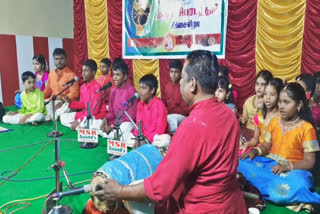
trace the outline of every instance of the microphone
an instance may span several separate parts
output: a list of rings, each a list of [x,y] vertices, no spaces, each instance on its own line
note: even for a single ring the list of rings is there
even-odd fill
[[[136,92],[128,101],[124,103],[124,106],[126,106],[134,101],[134,100],[139,98],[139,94]]]
[[[85,185],[82,187],[70,190],[63,192],[58,192],[54,194],[51,195],[52,198],[60,198],[65,196],[76,195],[84,193],[87,193],[92,192],[92,185],[90,184],[86,185]]]
[[[100,88],[100,89],[95,92],[95,94],[100,93],[98,92],[103,91],[112,86],[112,84],[113,83],[109,82],[104,86]]]
[[[63,84],[62,87],[67,86],[65,85],[71,84],[72,86],[73,83],[78,81],[79,79],[76,75],[73,79]]]

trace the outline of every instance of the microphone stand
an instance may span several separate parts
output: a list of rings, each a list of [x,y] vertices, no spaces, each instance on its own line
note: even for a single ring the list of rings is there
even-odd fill
[[[143,121],[139,120],[138,125],[138,134],[137,139],[138,143],[138,147],[140,147],[141,143],[146,139],[142,133],[142,122]]]
[[[71,84],[56,95],[52,96],[51,100],[48,101],[44,104],[46,105],[51,101],[52,101],[53,121],[53,131],[52,131],[46,135],[49,137],[53,137],[55,141],[55,163],[48,168],[52,168],[51,167],[55,170],[55,184],[56,186],[53,192],[59,192],[61,188],[59,179],[60,177],[59,173],[60,169],[61,168],[66,179],[68,183],[69,188],[73,188],[73,187],[64,168],[64,164],[65,163],[60,160],[60,142],[58,138],[59,137],[63,135],[62,133],[57,130],[57,120],[55,120],[55,102],[56,98],[71,87],[73,86],[73,82]],[[52,199],[55,200],[55,206],[50,210],[49,206],[47,207],[50,211],[49,214],[70,214],[72,213],[72,209],[70,206],[66,205],[58,205],[58,199]]]
[[[120,125],[121,125],[119,121],[119,110],[117,110],[116,113],[116,123],[114,124],[114,128],[116,131],[115,135],[114,136],[114,140],[115,140],[119,141],[120,139]],[[115,155],[110,155],[109,157],[109,161],[113,160],[121,156]]]
[[[55,138],[55,162],[54,164],[50,166],[50,168],[52,167],[55,171],[55,180],[56,186],[55,190],[52,191],[55,193],[60,192],[60,191],[62,187],[62,183],[61,181],[61,186],[59,181],[60,175],[59,176],[60,167],[63,171],[63,173],[68,183],[69,188],[72,189],[73,187],[70,181],[64,168],[64,162],[61,161],[59,153],[60,149],[59,139],[57,138]],[[70,206],[66,205],[60,205],[58,204],[59,198],[55,198],[52,200],[55,200],[55,205],[51,210],[48,205],[47,207],[50,211],[49,210],[49,214],[70,214],[72,213],[72,209]]]
[[[120,138],[120,132],[119,134],[120,130],[120,125],[121,125],[119,121],[119,110],[117,110],[116,115],[116,123],[114,125],[114,129],[116,129],[116,134],[115,132],[114,140],[118,140],[119,142]]]
[[[138,143],[138,147],[140,146],[143,141],[144,141],[148,144],[150,144],[149,140],[146,138],[145,137],[142,133],[142,123],[141,119],[138,123],[138,127],[136,124],[127,112],[130,107],[133,106],[133,102],[132,101],[131,105],[128,106],[126,110],[124,110],[124,111],[120,118],[124,117],[124,113],[127,116],[130,121],[138,131],[138,135],[136,139],[137,139]]]
[[[53,130],[46,135],[49,137],[54,137],[54,138],[62,136],[63,134],[57,130],[57,120],[55,120],[55,113],[56,115],[55,108],[55,102],[58,96],[60,95],[74,85],[73,84],[72,82],[68,87],[65,88],[56,95],[53,95],[51,99],[52,100],[50,100],[46,102],[45,103],[46,106],[49,102],[52,102],[52,111],[53,117],[52,115],[53,125]]]
[[[88,101],[87,104],[87,121],[86,126],[88,130],[90,127],[90,121],[92,118],[92,114],[98,104],[104,96],[106,93],[107,89],[108,88],[104,89],[104,91],[100,96],[98,100],[95,104],[92,110],[90,112],[90,106]],[[79,146],[84,149],[88,149],[97,147],[98,143],[86,142],[83,143]]]

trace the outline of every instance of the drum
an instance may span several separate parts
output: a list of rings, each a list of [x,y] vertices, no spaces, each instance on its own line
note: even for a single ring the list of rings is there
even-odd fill
[[[105,177],[118,181],[122,185],[128,185],[135,181],[144,179],[152,175],[163,158],[161,154],[158,149],[154,146],[150,144],[146,144],[134,150],[133,150],[125,155],[116,159],[107,162],[100,168],[94,174],[91,181],[91,184],[93,188],[93,192],[97,191],[101,188],[99,184],[103,183]],[[98,197],[97,197],[92,194],[91,197],[94,204],[97,209],[105,213],[113,211],[118,205],[114,202],[108,202],[108,203],[100,201]]]
[[[124,205],[131,214],[154,214],[154,204],[151,202],[144,202],[128,201],[124,201]],[[130,185],[134,185],[142,182],[145,180],[139,180],[131,183]]]

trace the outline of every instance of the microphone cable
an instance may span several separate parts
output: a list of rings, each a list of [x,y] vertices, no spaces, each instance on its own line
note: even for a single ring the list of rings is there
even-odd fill
[[[2,209],[6,206],[10,204],[15,203],[17,203],[13,205],[11,206],[10,207],[10,208],[16,205],[19,205],[18,202],[20,202],[33,201],[49,196],[50,193],[46,194],[32,198],[20,199],[18,199],[7,202],[4,204],[0,206],[0,214],[1,214],[1,209]],[[78,181],[80,182],[75,182],[74,185],[85,183],[87,183],[91,181],[91,179],[86,179],[88,180]],[[61,189],[65,189],[69,187],[68,186],[65,186]],[[20,209],[23,209],[27,207],[27,206],[24,207]],[[19,210],[14,210],[14,212],[18,211]]]
[[[17,172],[13,170],[9,170],[2,172],[0,175],[0,180],[6,180],[12,182],[24,182],[37,181],[41,180],[52,179],[56,177],[54,176],[50,176],[37,178],[29,179],[10,179],[13,177],[17,175],[17,173],[11,173],[13,172]],[[68,174],[69,177],[81,175],[86,174],[92,174],[97,171],[84,171],[86,172],[81,172],[70,174]],[[10,173],[10,178],[9,176],[7,177],[3,175],[8,173]],[[63,176],[65,175],[60,175],[61,178],[65,177]]]
[[[53,142],[55,141],[53,140],[51,140],[44,146],[34,155],[24,164],[19,168],[18,169],[11,172],[8,176],[8,178],[12,177],[15,173],[16,174],[28,164],[37,156],[47,147]],[[4,184],[7,180],[6,179],[4,180],[0,183],[0,186]]]

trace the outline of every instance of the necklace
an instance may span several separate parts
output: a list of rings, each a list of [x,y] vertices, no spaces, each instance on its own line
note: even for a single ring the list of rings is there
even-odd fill
[[[282,123],[282,131],[283,135],[287,132],[285,131],[289,131],[287,130],[294,125],[300,118],[301,117],[298,117],[293,121],[286,122],[281,119]],[[289,124],[289,126],[287,127],[285,127],[285,124]]]

